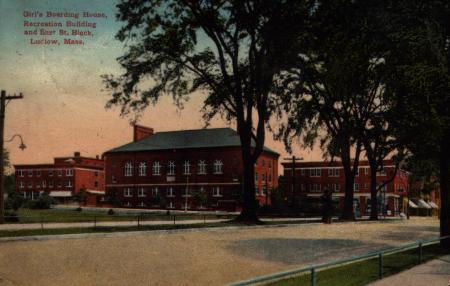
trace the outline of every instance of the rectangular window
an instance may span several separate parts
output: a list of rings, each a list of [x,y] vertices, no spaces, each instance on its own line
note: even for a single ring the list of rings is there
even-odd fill
[[[333,184],[334,190],[334,192],[339,192],[340,190],[340,184]]]
[[[58,170],[57,173],[59,177],[62,176],[62,170]]]
[[[19,188],[23,189],[24,187],[25,189],[25,185],[23,181],[20,181],[19,184]]]
[[[97,188],[98,188],[98,184],[99,186],[98,181],[95,181],[94,183],[94,187]]]
[[[301,176],[305,176],[306,171],[305,173],[305,169],[302,168],[301,171]]]
[[[124,188],[124,194],[123,192],[124,197],[132,197],[132,192],[131,188]]]
[[[49,188],[53,188],[54,186],[54,185],[53,181],[49,181]]]
[[[44,181],[46,180],[42,181],[42,187],[45,188],[46,188],[46,181]]]
[[[153,163],[152,170],[153,175],[160,175],[161,167],[160,163],[157,161],[156,161]]]
[[[138,188],[138,197],[145,197],[145,189],[143,188]]]
[[[66,187],[70,188],[74,185],[72,185],[72,181],[70,180],[68,181],[67,182]]]
[[[41,183],[39,182],[36,183],[36,188],[41,188]]]
[[[311,185],[311,192],[320,192],[321,190],[321,185],[316,183],[312,184]]]
[[[34,171],[30,170],[28,172],[28,177],[32,177],[33,176],[33,172]]]
[[[381,170],[377,172],[377,176],[386,176],[386,172],[384,168],[385,167],[381,167]]]
[[[354,191],[357,192],[359,191],[359,184],[358,183],[354,183]]]
[[[152,195],[153,197],[157,197],[158,195],[158,191],[159,193],[158,187],[154,187],[153,189],[152,187]]]
[[[356,168],[356,172],[355,176],[359,176],[359,168]]]
[[[61,181],[58,181],[57,183],[57,187],[60,188],[62,187],[62,185]]]
[[[39,170],[36,171],[36,176],[39,177],[41,176],[41,171]]]
[[[175,175],[176,169],[176,167],[175,162],[171,161],[169,161],[168,166],[168,170],[167,175]]]
[[[174,208],[174,206],[173,202],[169,202],[169,205],[168,203],[167,208],[172,209]]]
[[[167,197],[174,197],[174,192],[173,187],[168,187],[167,190]]]
[[[33,188],[33,183],[32,182],[28,182],[28,188]]]
[[[54,174],[53,170],[49,170],[48,173],[51,178]]]
[[[337,168],[329,168],[328,171],[328,176],[331,177],[339,177],[340,175],[340,170]]]
[[[25,172],[22,170],[18,170],[17,173],[19,177],[24,177],[25,176]]]
[[[365,175],[368,175],[369,173],[369,167],[364,167],[364,171]]]
[[[185,161],[183,165],[183,174],[187,175],[191,174],[190,166],[191,168],[191,166],[189,161]]]
[[[97,171],[95,171],[94,174],[97,178],[99,174],[99,172]]]
[[[222,197],[221,190],[220,192],[220,187],[213,187],[213,197]]]
[[[73,169],[66,169],[66,176],[73,176]]]
[[[313,177],[320,177],[321,175],[321,169],[317,168],[314,168],[310,169],[310,176]]]

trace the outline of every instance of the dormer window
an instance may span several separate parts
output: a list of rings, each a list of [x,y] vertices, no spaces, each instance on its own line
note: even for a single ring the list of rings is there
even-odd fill
[[[131,162],[126,162],[124,172],[125,170],[124,175],[128,177],[131,176],[132,176],[132,171],[133,167]]]

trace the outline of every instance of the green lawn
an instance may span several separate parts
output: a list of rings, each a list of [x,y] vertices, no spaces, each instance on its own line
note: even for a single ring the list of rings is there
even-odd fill
[[[79,228],[43,229],[32,229],[10,230],[0,230],[0,237],[17,237],[26,236],[49,235],[77,234],[92,233],[108,233],[119,232],[140,231],[163,230],[186,229],[190,229],[218,227],[237,226],[241,226],[243,225],[231,222],[224,222],[210,223],[206,222],[201,224],[181,224],[159,225],[132,226],[120,227],[121,226],[111,227],[100,226],[94,227]]]
[[[374,258],[366,260],[326,269],[317,272],[317,286],[356,286],[365,285],[379,279],[379,262],[378,258]],[[418,249],[412,249],[401,252],[390,254],[384,256],[384,262],[383,275],[386,277],[410,268],[418,264]],[[270,286],[286,286],[311,285],[311,277],[309,272],[302,275],[275,282],[264,284]],[[422,262],[441,256],[445,253],[439,244],[428,245],[423,247],[423,255]]]
[[[123,221],[138,220],[138,216],[140,221],[153,220],[165,220],[172,221],[175,215],[177,221],[181,220],[200,219],[205,220],[221,218],[226,218],[228,217],[219,216],[212,214],[172,214],[168,215],[164,213],[159,213],[155,212],[151,213],[127,213],[117,212],[113,215],[108,215],[106,210],[90,210],[76,211],[75,207],[72,209],[48,209],[44,210],[28,209],[23,208],[18,210],[19,223],[40,223],[41,221],[46,222],[81,222],[106,221]],[[227,216],[232,218],[234,216]]]

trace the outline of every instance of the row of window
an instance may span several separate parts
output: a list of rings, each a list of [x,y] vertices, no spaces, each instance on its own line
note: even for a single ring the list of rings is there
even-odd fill
[[[260,163],[261,167],[265,167],[266,163],[265,165],[265,160],[261,160]],[[268,168],[272,168],[272,161],[268,160],[270,161],[267,161]],[[255,167],[256,166],[259,164],[255,163]]]
[[[197,174],[207,174],[208,169],[207,166],[208,166],[205,160],[200,160],[197,164],[198,168],[197,170]],[[223,174],[223,164],[221,160],[215,160],[213,164],[213,174]],[[147,176],[147,172],[148,167],[146,162],[140,162],[137,167],[139,176]],[[133,169],[134,167],[132,162],[126,162],[124,168],[124,176],[133,176]],[[161,175],[162,166],[160,162],[156,161],[152,165],[152,175]],[[167,167],[167,175],[175,175],[176,169],[176,165],[174,161],[169,161]],[[183,174],[190,175],[192,170],[190,161],[185,161],[182,166],[183,166]]]
[[[47,181],[37,182],[34,185],[32,181],[31,181],[26,184],[25,183],[24,181],[19,181],[19,188],[21,189],[25,189],[25,187],[30,188],[34,188],[32,187],[39,188],[46,188],[47,186]],[[61,181],[57,181],[56,184],[52,181],[49,181],[48,184],[48,188],[52,188],[55,186],[59,188],[61,188],[63,185],[68,188],[73,187],[73,182],[70,180],[69,180],[65,182]],[[98,182],[95,182],[96,186],[98,185]]]
[[[192,209],[192,206],[190,202],[185,202],[179,203],[177,204],[171,201],[165,205],[165,208],[170,209],[175,209],[177,205],[177,207],[183,209]],[[122,203],[123,208],[124,207],[142,207],[142,208],[150,206],[161,206],[158,204],[149,204],[143,201],[141,201],[137,204],[133,204],[128,201],[126,201]],[[201,204],[197,206],[196,205],[195,209],[206,209],[206,205]]]
[[[18,177],[25,177],[27,174],[29,178],[30,177],[34,177],[32,176],[40,177],[42,174],[41,170],[35,170],[37,171],[29,170],[28,171],[22,170],[17,170],[16,172]],[[66,176],[73,176],[73,169],[65,169],[65,173],[63,169],[58,169],[60,170],[48,170],[48,176],[54,176],[55,171],[57,175],[58,176],[62,176],[64,172]]]
[[[168,187],[164,190],[159,187],[155,187],[148,189],[149,188],[140,187],[135,189],[127,187],[123,189],[123,197],[135,197],[133,196],[141,197],[146,197],[149,192],[153,198],[159,195],[164,195],[167,197],[176,197],[176,192],[183,197],[191,197],[197,190],[189,189],[190,190],[180,189],[176,190],[172,187]],[[222,192],[220,187],[216,186],[217,187],[212,187],[211,191],[213,197],[222,197]],[[208,190],[204,187],[199,187],[198,191],[202,193],[206,192]]]
[[[303,176],[307,176],[307,170],[309,170],[309,174],[308,175],[311,177],[321,177],[322,173],[322,169],[320,168],[305,168],[301,169],[301,175]],[[328,172],[328,177],[339,177],[340,175],[340,169],[336,168],[329,168],[327,174]],[[356,176],[359,176],[360,172],[359,169],[363,169],[364,170],[364,174],[368,176],[370,167],[361,167],[363,168],[358,168],[358,172],[357,170]],[[377,176],[386,176],[386,173],[384,169],[378,172],[377,171]]]
[[[264,174],[261,174],[261,179],[262,181],[266,181],[266,178],[268,182],[271,182],[272,180],[272,174],[269,173],[269,175],[268,173],[266,177],[266,174],[262,173]],[[255,173],[255,182],[257,182],[259,177],[258,173],[256,171]]]
[[[312,184],[301,184],[301,190],[303,191],[307,191],[307,187],[308,188],[310,192],[321,192],[322,185],[318,183],[314,183]],[[357,192],[361,190],[369,190],[369,184],[367,183],[362,184],[356,183],[354,183],[354,191]],[[340,192],[340,184],[332,183],[334,184],[326,184],[327,188],[335,192]],[[382,188],[381,186],[381,191],[385,191],[387,190],[387,186],[385,184]]]

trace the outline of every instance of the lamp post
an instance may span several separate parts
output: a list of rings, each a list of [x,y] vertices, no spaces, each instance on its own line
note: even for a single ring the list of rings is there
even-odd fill
[[[4,223],[4,181],[4,142],[5,144],[4,137],[4,126],[5,120],[6,106],[11,100],[20,99],[24,98],[21,92],[19,95],[6,95],[6,91],[2,89],[0,96],[0,224]],[[27,147],[23,143],[22,137],[20,135],[16,134],[9,140],[7,142],[11,141],[18,136],[21,140],[21,145],[18,147],[23,150]]]

